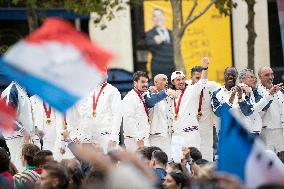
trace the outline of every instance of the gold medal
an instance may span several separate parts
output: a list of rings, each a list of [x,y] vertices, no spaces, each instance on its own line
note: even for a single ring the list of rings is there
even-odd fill
[[[201,117],[202,116],[202,112],[198,112],[198,116]]]
[[[95,119],[96,116],[96,111],[94,109],[92,114]]]
[[[47,118],[46,123],[48,126],[51,122],[51,118]]]
[[[179,116],[177,115],[179,114],[175,114],[174,119],[176,121],[177,121]]]

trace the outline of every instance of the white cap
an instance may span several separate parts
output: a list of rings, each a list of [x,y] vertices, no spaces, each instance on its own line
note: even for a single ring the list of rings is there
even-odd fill
[[[171,77],[171,81],[172,81],[177,78],[181,76],[184,77],[185,77],[184,73],[181,71],[176,71],[172,73]]]

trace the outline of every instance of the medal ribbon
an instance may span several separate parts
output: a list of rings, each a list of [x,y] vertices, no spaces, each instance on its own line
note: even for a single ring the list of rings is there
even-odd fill
[[[133,89],[139,97],[142,102],[144,106],[144,109],[147,115],[148,119],[149,122],[149,115],[147,106],[145,100],[142,96],[140,92],[135,88],[133,88]]]
[[[98,95],[97,99],[95,96],[95,92],[94,91],[93,98],[93,112],[97,111],[96,110],[97,104],[101,94],[104,88],[106,87],[107,83],[104,83],[101,88],[98,94]]]
[[[43,101],[43,105],[45,113],[47,119],[50,119],[51,115],[51,106],[49,105],[48,109],[47,106]]]
[[[176,101],[174,98],[174,105],[175,111],[175,115],[178,115],[179,111],[182,98],[185,91],[186,90],[182,90],[182,92],[179,98],[178,103],[176,106]]]
[[[198,113],[202,112],[201,111],[201,108],[204,94],[204,89],[202,89],[200,96],[199,102]]]
[[[64,113],[64,129],[66,129],[67,125],[66,113],[65,115]]]

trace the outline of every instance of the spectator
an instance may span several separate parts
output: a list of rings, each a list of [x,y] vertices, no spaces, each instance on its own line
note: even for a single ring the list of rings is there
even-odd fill
[[[43,166],[40,183],[39,184],[39,189],[67,189],[69,184],[68,175],[67,169],[62,165],[61,164],[54,161],[50,162],[49,162],[44,165]]]
[[[4,137],[0,131],[0,147],[3,147],[8,153],[10,156],[10,152],[8,147],[6,143],[6,141]]]
[[[183,147],[182,151],[183,153],[183,160],[190,161],[190,160],[197,161],[198,159],[202,159],[202,155],[200,151],[197,148],[193,147]]]
[[[36,153],[40,151],[40,150],[36,145],[32,144],[24,144],[22,147],[21,158],[22,164],[25,168],[26,169],[22,172],[15,175],[14,176],[16,188],[33,188],[34,184],[35,186],[36,181],[40,179],[40,175],[34,171],[36,168],[34,161],[34,157]]]
[[[189,180],[185,175],[185,174],[178,170],[177,171],[173,171],[167,174],[165,178],[165,180],[163,184],[165,189],[182,189],[186,186],[189,181]]]
[[[54,161],[53,154],[51,151],[47,150],[42,150],[38,152],[37,152],[34,157],[34,163],[36,168],[37,169],[33,170],[39,174],[41,174],[42,168],[42,166],[46,163],[50,161]]]
[[[151,164],[150,163],[152,156],[152,154],[155,150],[160,151],[162,151],[161,148],[154,146],[150,146],[152,147],[146,147],[140,148],[137,150],[139,154],[141,154],[143,159],[144,159],[147,164]]]
[[[76,189],[81,187],[82,181],[84,177],[84,175],[81,169],[81,166],[79,161],[75,159],[70,159],[72,160],[62,160],[61,163],[63,165],[67,168],[69,178],[69,182],[68,189]]]
[[[277,155],[279,159],[280,159],[283,164],[284,164],[284,151],[279,151],[281,152],[277,152]]]
[[[10,161],[9,166],[9,173],[14,176],[14,175],[18,173],[18,171],[15,165]]]
[[[9,166],[10,162],[9,153],[2,147],[0,147],[0,176],[1,180],[0,182],[1,186],[2,184],[4,185],[5,183],[8,184],[7,188],[12,186],[13,184],[13,177],[9,172]]]
[[[168,160],[167,154],[165,152],[161,151],[153,151],[152,155],[151,164],[154,169],[154,171],[159,178],[160,183],[162,184],[164,182],[166,174],[167,174],[166,169],[167,164]]]

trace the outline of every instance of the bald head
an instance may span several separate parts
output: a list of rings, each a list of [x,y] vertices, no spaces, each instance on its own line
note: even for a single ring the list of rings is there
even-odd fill
[[[166,89],[168,86],[168,80],[166,75],[164,74],[159,74],[155,76],[154,79],[154,84],[157,90],[160,91]]]
[[[261,82],[263,86],[264,86],[268,89],[270,89],[272,87],[272,83],[274,78],[273,70],[269,67],[268,66],[264,66],[260,68],[258,72],[258,75]]]

